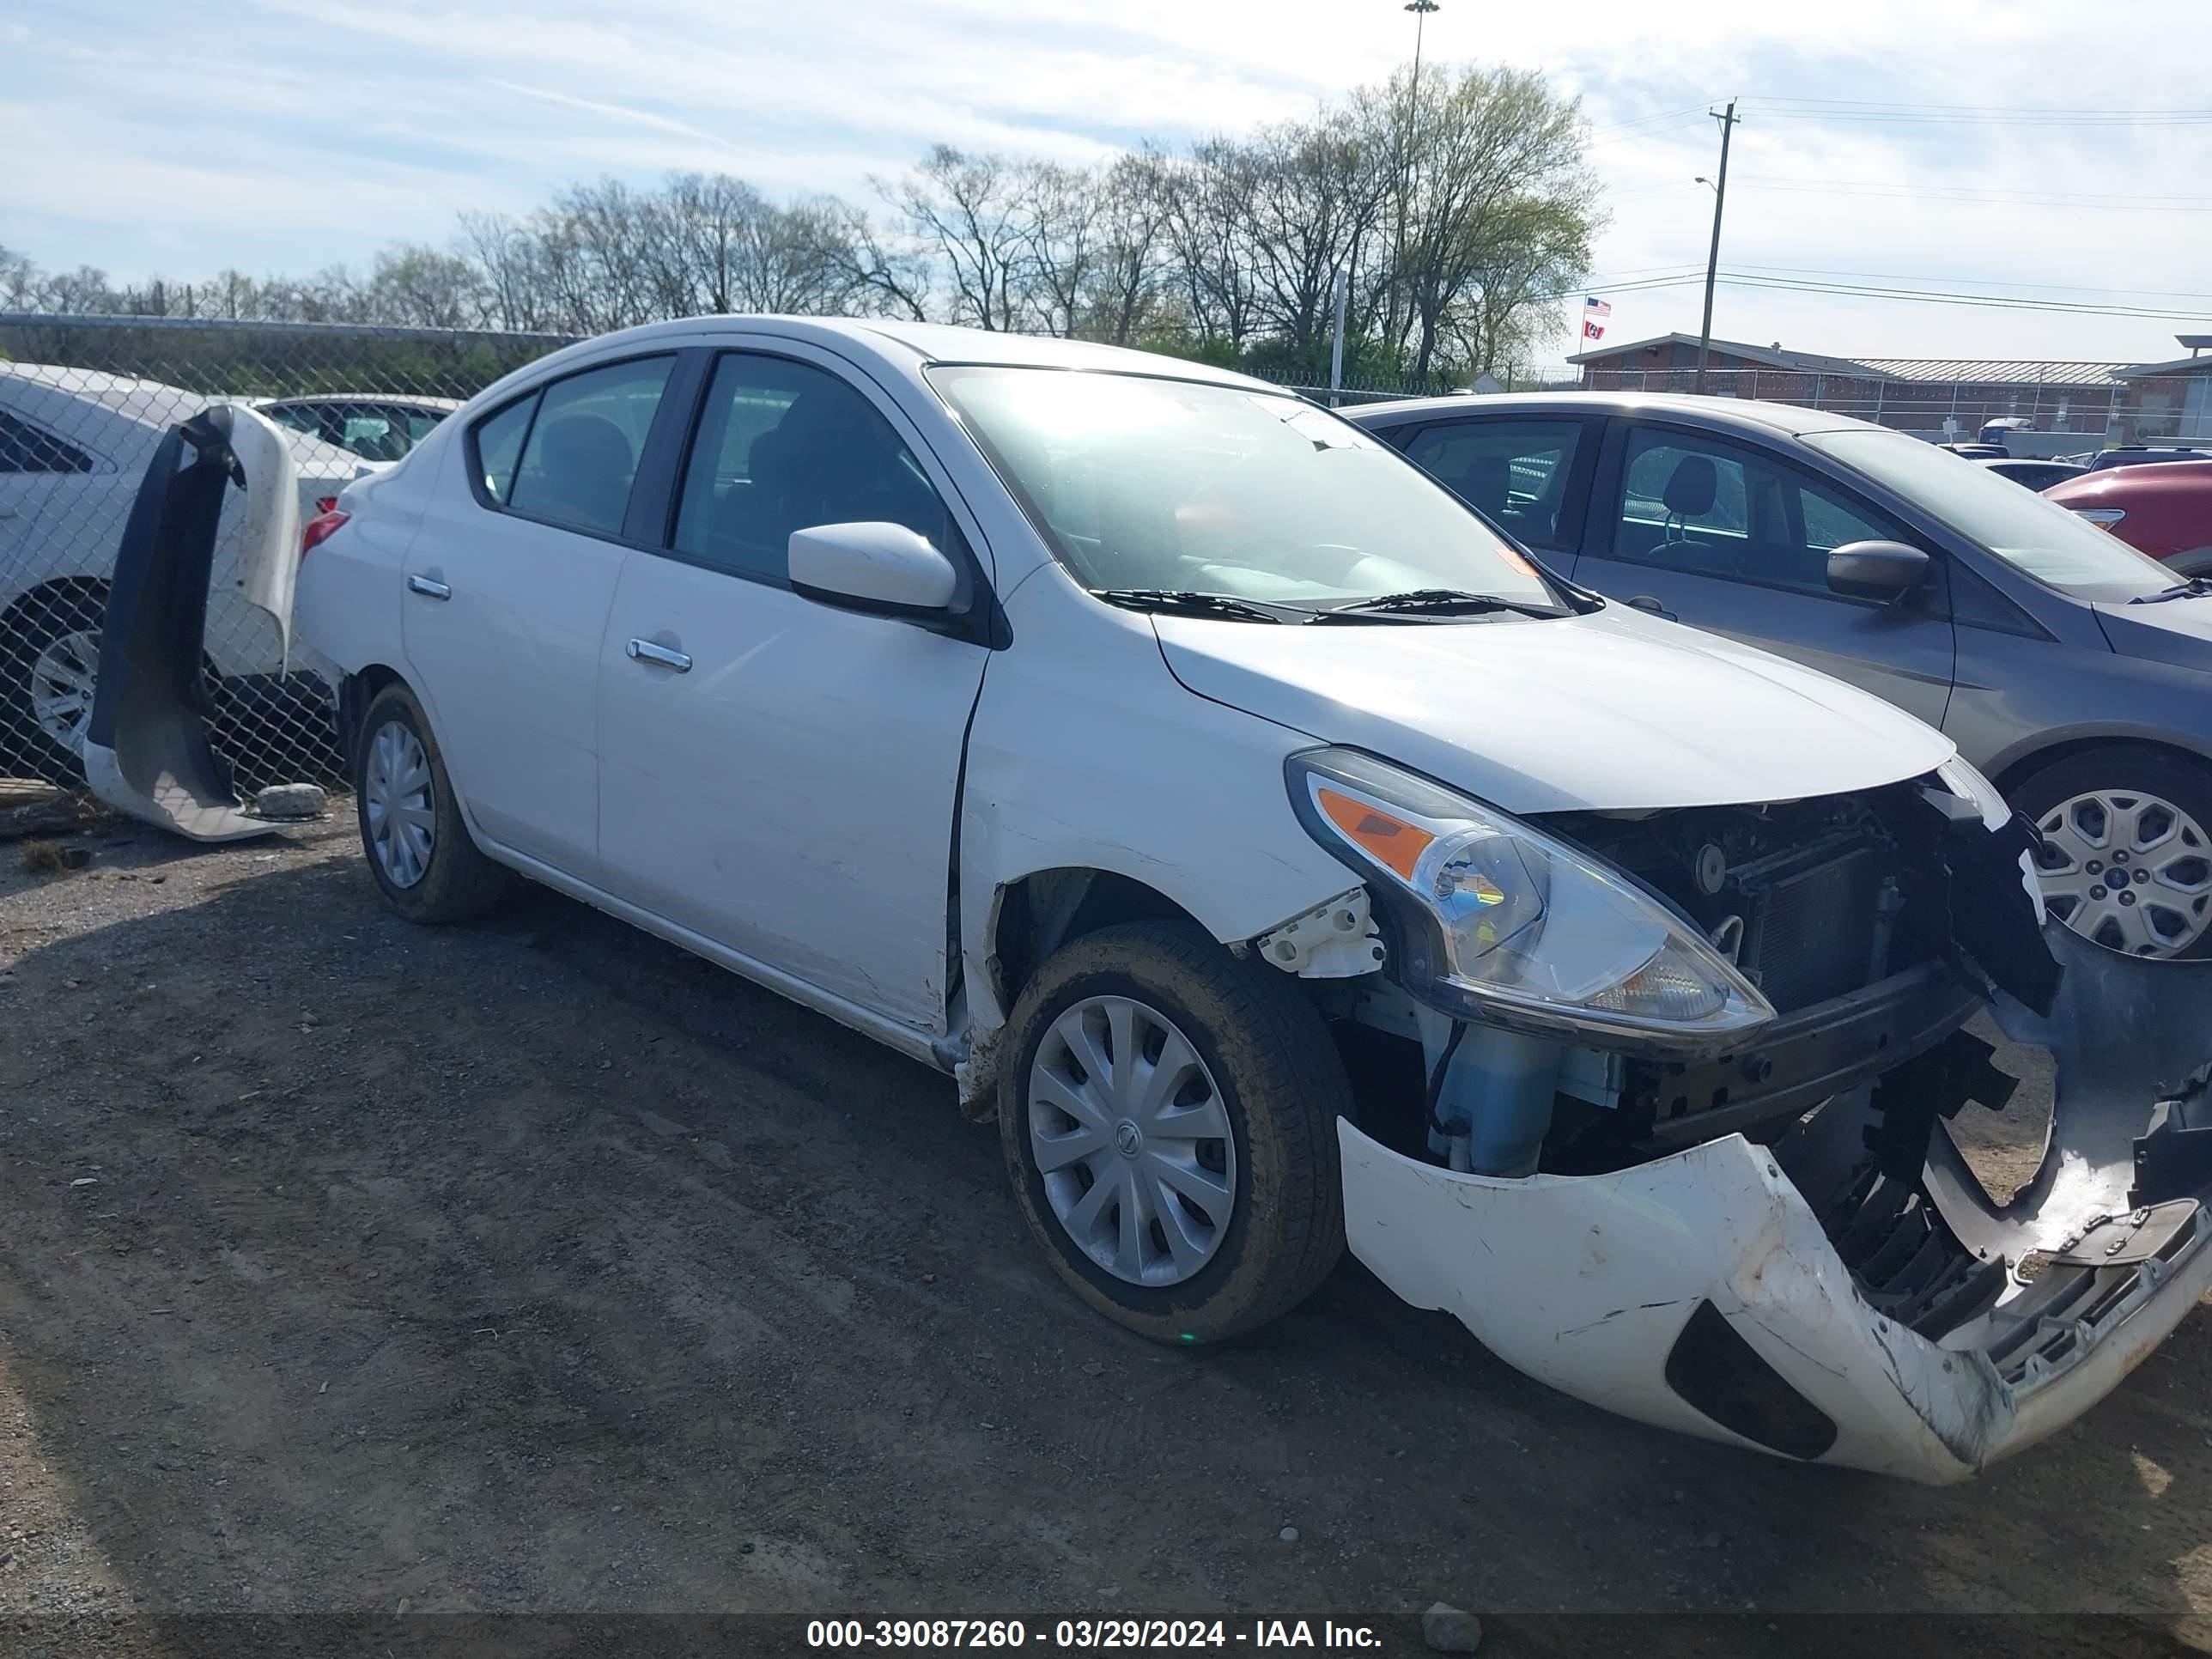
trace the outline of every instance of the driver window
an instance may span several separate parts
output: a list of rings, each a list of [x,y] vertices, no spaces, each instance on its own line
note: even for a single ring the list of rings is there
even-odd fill
[[[859,392],[833,374],[802,362],[735,351],[720,356],[687,465],[674,538],[674,550],[704,564],[781,584],[788,581],[787,546],[791,532],[829,523],[880,521],[901,524],[949,551],[955,534],[941,500],[914,456],[887,421]]]
[[[1558,548],[1559,520],[1577,445],[1584,429],[1582,422],[1480,420],[1433,426],[1420,431],[1406,447],[1406,454],[1504,530],[1532,547]]]
[[[1613,541],[1613,556],[1628,562],[1831,596],[1826,580],[1826,555],[1846,542],[1895,536],[1839,492],[1754,449],[1688,434],[1648,428],[1630,431],[1623,493]]]

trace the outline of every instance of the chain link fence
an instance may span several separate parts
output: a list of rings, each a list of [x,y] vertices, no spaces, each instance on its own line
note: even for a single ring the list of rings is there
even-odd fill
[[[1694,368],[1592,368],[1586,370],[1582,383],[1589,390],[1705,394],[1787,404],[1850,416],[1936,441],[1972,441],[1992,422],[2026,422],[2008,441],[2018,454],[2094,451],[2116,434],[2134,434],[2138,425],[2124,384],[2021,380],[2009,382],[1934,378],[1914,379],[1801,370],[1708,368],[1701,388]]]
[[[278,423],[292,443],[302,523],[324,509],[349,480],[391,464],[474,392],[568,341],[562,337],[194,319],[0,314],[0,775],[81,786],[82,755],[99,672],[101,622],[125,521],[155,447],[169,428],[218,403],[244,404]],[[278,781],[343,782],[346,769],[336,731],[335,675],[295,641],[288,653],[274,618],[240,595],[233,500],[211,574],[203,665],[213,746],[243,792]]]

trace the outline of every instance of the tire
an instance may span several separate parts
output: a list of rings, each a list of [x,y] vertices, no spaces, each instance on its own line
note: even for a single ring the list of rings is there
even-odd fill
[[[351,775],[366,864],[386,900],[403,918],[428,926],[462,921],[484,915],[500,902],[514,878],[477,848],[462,817],[442,757],[420,704],[404,684],[392,684],[375,695],[365,711],[356,735]],[[427,830],[427,836],[410,835],[410,829]]]
[[[97,681],[98,640],[106,605],[105,589],[64,586],[42,589],[19,600],[4,623],[4,691],[0,691],[0,745],[25,770],[63,787],[81,787],[85,781],[82,749],[90,719],[90,687]],[[67,735],[47,729],[58,715],[68,720]],[[74,705],[77,686],[84,688],[82,707],[58,710],[57,705]]]
[[[2212,957],[2212,766],[2171,751],[2132,745],[2113,745],[2070,753],[2029,775],[2010,791],[2013,803],[2045,838],[2041,859],[2047,905],[2078,932],[2131,954],[2194,959]],[[2128,869],[2127,902],[2115,901],[2121,890],[2108,880],[2113,869]]]
[[[1150,921],[1115,925],[1072,941],[1044,963],[1018,999],[1006,1034],[1010,1060],[999,1085],[1002,1149],[1021,1211],[1055,1270],[1093,1309],[1155,1341],[1186,1344],[1222,1340],[1257,1328],[1297,1305],[1326,1278],[1345,1249],[1335,1119],[1350,1112],[1350,1086],[1322,1021],[1291,979],[1266,966],[1237,959],[1189,923]],[[1071,1088],[1090,1088],[1060,1022],[1093,1019],[1101,1045],[1093,1059],[1110,1063],[1121,1003],[1132,1007],[1133,1048],[1151,1061],[1143,1076],[1158,1077],[1170,1029],[1187,1042],[1198,1065],[1156,1115],[1133,1103],[1118,1123],[1085,1121],[1060,1108]],[[1080,1214],[1102,1183],[1148,1185],[1137,1206],[1176,1206],[1172,1217],[1153,1207],[1136,1250],[1149,1279],[1130,1274],[1120,1197],[1109,1197],[1085,1245],[1062,1212]],[[1048,1173],[1040,1164],[1039,1133],[1070,1129],[1096,1148]],[[1173,1163],[1181,1193],[1201,1176],[1212,1206],[1229,1198],[1225,1220],[1171,1193],[1160,1170]],[[1186,1142],[1174,1139],[1176,1116],[1227,1127],[1225,1138]],[[1139,1130],[1133,1151],[1126,1137],[1141,1116],[1153,1138]],[[1170,1249],[1170,1225],[1184,1250]],[[1196,1170],[1182,1155],[1194,1145]]]

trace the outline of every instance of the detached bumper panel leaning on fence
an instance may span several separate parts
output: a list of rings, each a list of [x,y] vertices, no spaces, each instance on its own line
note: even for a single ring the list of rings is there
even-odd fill
[[[1857,1102],[1836,1102],[1832,1127],[1762,1147],[1735,1134],[1610,1175],[1502,1180],[1453,1172],[1401,1156],[1340,1121],[1348,1243],[1361,1261],[1410,1304],[1450,1312],[1509,1364],[1572,1395],[1645,1422],[1803,1461],[1834,1463],[1938,1484],[1960,1480],[2061,1429],[2104,1397],[2173,1329],[2212,1283],[2212,1097],[2202,1070],[2212,1056],[2212,962],[2147,960],[2106,952],[2053,923],[2046,935],[2067,971],[2054,1012],[2044,1019],[2000,999],[1998,1012],[2011,1036],[2051,1049],[2059,1081],[2045,1156],[2035,1176],[2004,1205],[1988,1196],[1938,1120],[1922,1179],[1887,1193],[1864,1159]]]
[[[215,408],[251,408],[271,419],[292,454],[297,520],[304,524],[355,478],[391,465],[468,396],[568,342],[562,337],[316,323],[244,322],[208,318],[60,315],[0,313],[0,440],[12,460],[0,473],[0,775],[39,777],[73,788],[85,785],[84,749],[102,665],[102,624],[127,517],[155,450],[172,428]],[[227,534],[211,568],[204,644],[210,747],[244,792],[299,779],[329,786],[343,778],[331,672],[283,635],[283,594],[255,590]],[[289,580],[289,563],[269,573]]]
[[[82,757],[94,793],[117,810],[199,841],[231,841],[268,833],[276,826],[246,813],[233,787],[231,769],[210,745],[209,721],[215,710],[204,668],[210,577],[219,544],[227,544],[246,595],[270,614],[281,640],[288,631],[289,585],[300,534],[293,464],[286,441],[271,424],[247,410],[217,405],[172,428],[156,447],[123,529],[101,628],[101,668]]]

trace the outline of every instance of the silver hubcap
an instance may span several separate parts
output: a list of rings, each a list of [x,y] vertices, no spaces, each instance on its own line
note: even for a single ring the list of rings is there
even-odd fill
[[[81,754],[86,738],[97,682],[100,635],[97,630],[79,630],[59,636],[40,651],[31,669],[30,696],[33,722],[45,738],[71,755]]]
[[[2203,826],[2172,804],[2152,795],[2126,791],[2103,791],[2076,796],[2046,812],[2037,825],[2045,844],[2038,865],[2049,910],[2076,931],[2113,950],[2154,957],[2175,955],[2198,943],[2212,922],[2212,842]]]
[[[370,851],[386,876],[396,887],[410,887],[423,878],[434,850],[434,803],[429,760],[419,738],[404,724],[394,720],[380,727],[371,742],[362,797]]]
[[[1217,1253],[1234,1211],[1237,1170],[1229,1117],[1210,1072],[1188,1040],[1164,1015],[1131,999],[1108,996],[1086,999],[1056,1018],[1040,1046],[1030,1078],[1028,1124],[1030,1147],[1052,1211],[1070,1237],[1097,1265],[1126,1281],[1148,1285],[1172,1285],[1197,1274]]]

